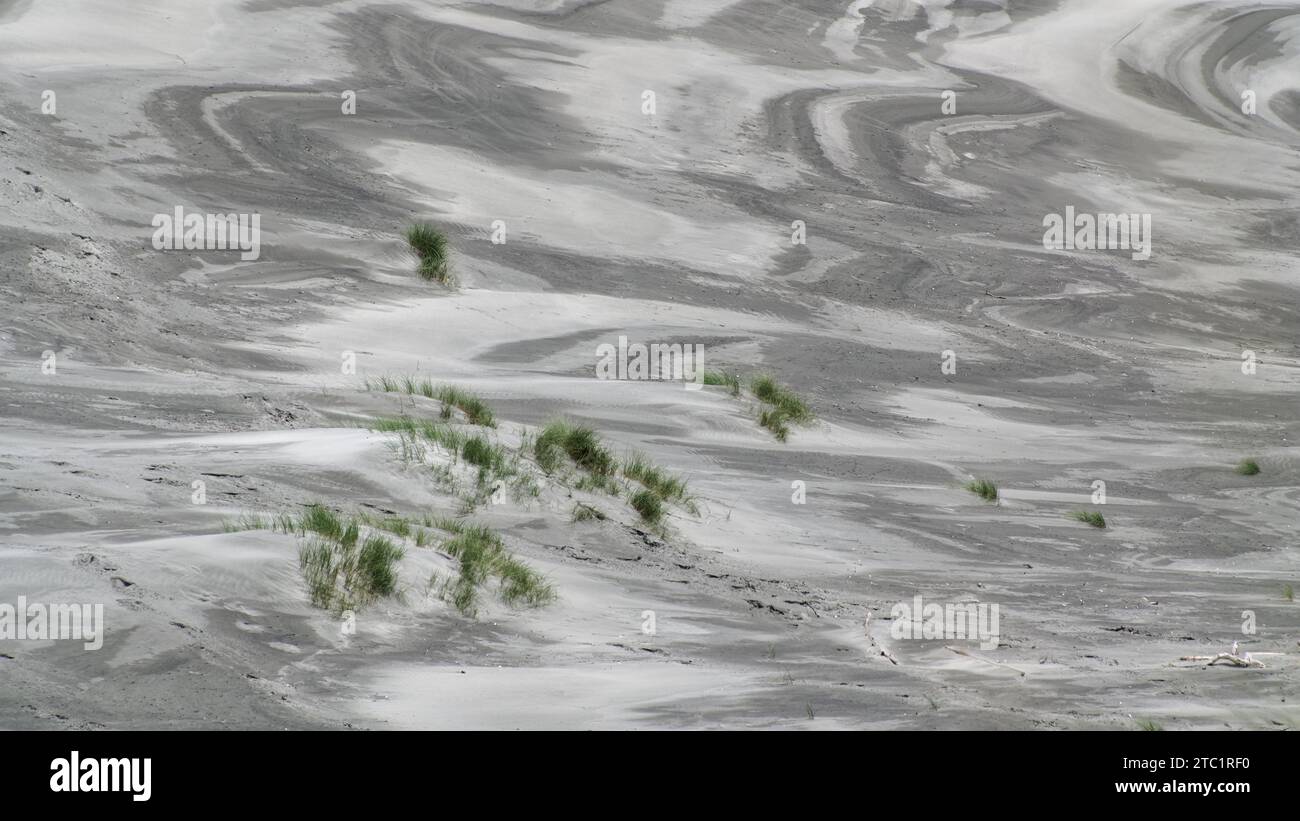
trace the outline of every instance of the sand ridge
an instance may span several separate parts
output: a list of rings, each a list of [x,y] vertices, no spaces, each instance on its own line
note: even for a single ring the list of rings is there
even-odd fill
[[[105,649],[85,654],[64,643],[0,642],[0,727],[219,728],[1121,728],[1148,717],[1169,728],[1295,728],[1300,611],[1281,592],[1297,578],[1295,250],[1297,16],[1283,4],[1142,2],[709,2],[135,3],[129,10],[65,0],[0,10],[0,382],[0,596],[106,603]],[[608,521],[571,523],[572,490],[550,481],[533,501],[482,506],[474,513],[556,586],[558,601],[538,610],[489,603],[471,620],[423,589],[447,558],[412,549],[403,564],[404,596],[363,611],[353,636],[306,600],[294,538],[269,532],[222,533],[222,519],[312,503],[381,515],[455,511],[427,470],[400,464],[389,437],[356,426],[365,417],[429,406],[362,389],[365,378],[409,373],[465,386],[493,405],[507,444],[559,414],[593,425],[619,453],[638,449],[690,480],[700,512],[674,511],[662,538],[610,499]],[[756,402],[668,384],[593,379],[595,348],[620,337],[704,343],[709,367],[771,372],[809,400],[819,419],[781,444],[755,423]],[[890,608],[919,594],[935,601],[1000,604],[1000,646],[959,656],[941,642],[893,639]],[[149,217],[177,208],[262,215],[261,257],[153,250]],[[1067,208],[1153,215],[1153,257],[1044,250],[1042,218]],[[450,234],[459,286],[448,291],[418,280],[400,231],[413,220],[433,220]],[[1235,639],[1271,656],[1265,670],[1204,669],[1175,659],[1225,649]],[[1104,531],[1065,517],[1093,503],[1094,481],[1107,483]],[[991,506],[962,488],[974,476],[995,478],[1003,498]],[[1243,85],[1255,91],[1258,117],[1241,114]],[[1261,460],[1259,477],[1231,470],[1246,455]],[[807,245],[790,245],[794,221],[805,223]],[[44,91],[56,92],[57,113],[41,113]]]

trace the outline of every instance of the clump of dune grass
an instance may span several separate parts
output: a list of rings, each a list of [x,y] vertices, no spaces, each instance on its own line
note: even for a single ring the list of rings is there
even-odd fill
[[[703,375],[703,384],[715,386],[726,386],[732,396],[739,396],[741,391],[741,380],[739,374],[723,372],[724,371],[705,371]]]
[[[602,444],[598,435],[590,428],[580,426],[569,429],[564,441],[563,447],[574,463],[593,474],[608,475],[614,472],[615,466],[614,459]]]
[[[381,517],[361,516],[362,521],[371,526],[403,538],[413,538],[415,528],[408,519],[398,516]]]
[[[1256,475],[1260,473],[1260,467],[1257,461],[1253,459],[1248,458],[1242,460],[1235,469],[1238,474],[1248,476]]]
[[[492,578],[496,578],[498,596],[509,606],[539,606],[554,600],[554,589],[540,575],[509,553],[502,539],[488,527],[455,519],[440,518],[427,520],[431,525],[453,534],[453,538],[442,543],[440,548],[457,560],[460,566],[459,577],[445,588],[445,595],[456,609],[464,615],[473,616],[477,610],[479,589]]]
[[[299,550],[300,567],[312,604],[335,613],[359,609],[380,598],[396,595],[398,582],[397,564],[404,555],[403,549],[384,536],[373,534],[363,536],[362,525],[374,526],[370,518],[363,516],[342,516],[320,504],[313,504],[297,517],[288,514],[268,515],[247,515],[225,525],[226,530],[266,529],[294,535],[307,540]],[[410,526],[398,519],[386,519],[381,522],[388,531],[396,533]]]
[[[313,605],[336,613],[346,610],[357,610],[379,598],[394,595],[397,590],[398,574],[396,566],[404,554],[404,550],[385,537],[374,534],[360,540],[354,523],[339,539],[313,537],[299,550],[300,566]]]
[[[689,493],[686,480],[671,474],[651,462],[643,453],[635,452],[625,459],[622,466],[622,473],[626,478],[639,482],[642,486],[656,495],[665,503],[677,503],[693,513],[697,512],[694,500]]]
[[[246,515],[224,524],[226,530],[270,529],[307,538],[299,551],[300,566],[312,605],[337,613],[358,609],[380,598],[397,595],[399,582],[398,565],[406,551],[382,532],[413,541],[420,547],[436,545],[459,563],[459,576],[444,587],[444,595],[463,615],[475,615],[480,588],[495,578],[498,597],[512,607],[545,605],[555,598],[554,589],[542,576],[508,552],[501,537],[485,526],[451,518],[425,516],[418,522],[399,516],[376,516],[364,513],[346,517],[316,503],[297,516]],[[440,541],[435,529],[452,535]]]
[[[660,523],[664,514],[664,508],[661,498],[650,489],[643,489],[631,495],[630,505],[639,513],[644,520],[652,524]]]
[[[796,394],[780,384],[770,375],[760,375],[751,380],[750,388],[757,399],[775,407],[786,419],[799,424],[810,422],[814,417],[806,402]]]
[[[559,468],[565,456],[579,467],[596,476],[607,477],[615,473],[616,464],[614,458],[604,446],[599,437],[591,428],[583,426],[573,426],[561,421],[548,423],[533,442],[534,457],[541,468],[548,473],[553,473]]]
[[[630,503],[646,521],[657,524],[662,520],[667,504],[678,504],[692,513],[698,512],[694,498],[690,495],[686,481],[653,464],[644,454],[635,452],[620,463],[615,460],[596,433],[590,428],[572,425],[562,420],[548,423],[535,437],[524,437],[524,448],[530,448],[539,467],[546,473],[556,473],[568,460],[586,472],[573,483],[574,489],[591,492],[602,491],[618,497],[630,492]],[[593,509],[585,504],[574,507],[573,521],[583,521],[594,517]],[[619,479],[620,473],[626,479],[640,484],[641,489],[633,492],[632,487]]]
[[[286,532],[292,532],[294,528],[293,518],[287,514],[270,515],[266,514],[242,514],[235,519],[223,521],[222,526],[224,532],[231,533],[252,530],[268,530]]]
[[[504,488],[507,479],[516,475],[517,455],[513,459],[503,446],[489,441],[486,437],[476,435],[463,438],[459,452],[460,458],[469,464],[478,468],[477,485],[478,490],[477,495],[467,501],[470,510],[489,495],[493,487],[499,485]],[[516,498],[523,494],[522,486],[528,477],[521,477],[514,485]]]
[[[986,501],[994,502],[998,500],[999,496],[999,492],[997,487],[992,481],[985,479],[976,479],[966,484],[964,488],[977,495]]]
[[[444,418],[449,417],[449,409],[454,407],[462,411],[471,424],[495,428],[497,423],[490,407],[477,395],[451,385],[442,385],[434,389],[432,397],[443,403],[444,413]]]
[[[382,417],[370,420],[367,424],[370,429],[379,432],[395,432],[412,438],[435,444],[454,455],[459,455],[468,437],[463,432],[452,427],[429,420],[415,418],[407,416],[399,417]]]
[[[309,539],[299,550],[300,567],[312,604],[335,613],[358,609],[380,598],[394,595],[397,590],[398,577],[397,564],[403,556],[403,550],[386,537],[375,535],[362,536],[360,517],[344,517],[319,504],[313,504],[296,518],[287,514],[246,516],[226,525],[225,530],[269,529]]]
[[[368,421],[366,425],[370,430],[378,432],[394,432],[417,433],[435,426],[437,424],[427,420],[419,420],[406,416],[398,417],[380,417]]]
[[[1073,511],[1067,515],[1071,518],[1086,523],[1097,528],[1106,528],[1106,522],[1104,517],[1100,512],[1092,511],[1083,511]]]
[[[392,596],[397,592],[398,576],[396,565],[404,556],[404,550],[385,537],[377,535],[369,535],[363,542],[356,561],[356,569],[367,596],[374,598]]]
[[[1294,587],[1290,584],[1288,584],[1283,587],[1283,596],[1287,601],[1292,602],[1294,601]]]
[[[773,433],[777,440],[783,442],[787,440],[790,432],[789,422],[802,425],[812,422],[814,416],[805,401],[796,394],[780,384],[771,375],[760,375],[751,379],[750,388],[755,397],[767,406],[760,410],[758,418],[759,424]]]
[[[552,586],[537,573],[526,565],[513,557],[507,557],[500,562],[497,568],[497,574],[499,581],[498,594],[502,601],[511,607],[527,606],[532,607],[541,606],[554,600],[555,594]]]
[[[420,395],[432,399],[435,395],[435,387],[431,380],[426,379],[418,380],[411,376],[407,376],[402,378],[402,390],[409,395]]]
[[[352,517],[362,526],[387,533],[403,539],[413,539],[420,530],[419,523],[409,518],[398,515],[378,515],[366,512],[359,512]]]
[[[603,521],[608,517],[596,507],[580,502],[574,504],[571,516],[571,522],[578,522],[594,520]]]
[[[453,284],[449,261],[449,241],[445,234],[430,224],[422,223],[409,226],[405,233],[405,238],[418,260],[417,272],[424,279],[446,285]]]
[[[410,539],[419,547],[424,547],[428,545],[432,537],[427,527],[421,527],[419,523],[405,517],[393,515],[381,517],[363,513],[357,517],[362,523],[374,529],[381,530],[404,539]]]
[[[359,523],[354,519],[345,519],[323,505],[313,504],[296,520],[296,529],[300,536],[312,533],[333,541],[346,541],[355,542],[359,535]]]
[[[786,442],[791,432],[791,425],[808,425],[816,418],[806,401],[769,374],[761,374],[750,378],[749,387],[754,396],[761,404],[757,416],[758,425],[769,430],[778,441]],[[732,396],[741,396],[742,379],[738,374],[721,371],[704,371],[702,382],[707,385],[725,386]]]
[[[365,386],[366,390],[379,390],[385,392],[397,392],[401,390],[401,382],[395,378],[387,376],[382,376],[375,379],[373,382],[369,379],[365,379]]]
[[[425,463],[424,443],[433,443],[457,460],[478,468],[475,492],[466,498],[462,512],[469,512],[494,492],[496,487],[505,487],[510,477],[517,477],[510,486],[515,499],[537,495],[540,491],[527,475],[520,475],[517,469],[519,457],[483,435],[466,433],[466,429],[429,420],[404,416],[373,419],[368,424],[371,430],[397,433],[399,437],[395,447],[404,463]],[[455,488],[455,478],[448,465],[434,465],[434,478],[441,487]]]
[[[1151,719],[1135,719],[1135,722],[1141,730],[1148,731],[1162,731],[1163,727],[1157,722]]]
[[[446,427],[435,421],[403,415],[395,417],[379,417],[366,421],[364,425],[375,432],[394,432],[411,434],[429,441],[438,441],[443,434],[442,430]]]
[[[761,426],[771,431],[777,440],[783,442],[787,441],[790,431],[787,421],[787,417],[778,409],[764,409],[759,412],[758,421]]]
[[[506,469],[507,459],[505,451],[501,446],[492,443],[482,436],[473,436],[465,439],[461,449],[461,456],[467,462],[480,468],[480,476],[503,473]]]
[[[366,390],[381,390],[385,392],[396,392],[433,399],[442,403],[441,416],[444,420],[451,418],[453,408],[460,410],[471,424],[494,428],[498,426],[492,409],[478,396],[468,391],[453,385],[437,384],[428,379],[419,380],[409,376],[400,378],[381,376],[373,382],[366,380]]]
[[[620,495],[621,487],[615,475],[582,474],[573,484],[574,489],[587,492],[596,493],[603,492],[615,497]]]

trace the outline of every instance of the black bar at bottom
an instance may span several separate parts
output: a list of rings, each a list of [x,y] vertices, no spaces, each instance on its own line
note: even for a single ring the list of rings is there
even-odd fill
[[[969,805],[970,801],[1047,802],[1040,807],[1155,805],[1195,800],[1203,806],[1228,809],[1240,797],[1290,799],[1294,782],[1295,740],[1290,733],[734,733],[440,733],[406,732],[241,733],[181,732],[80,733],[16,732],[0,734],[0,782],[6,807],[109,807],[130,812],[164,809],[313,809],[336,812],[350,808],[393,809],[412,803],[453,812],[461,800],[482,801],[498,812],[514,801],[536,812],[557,799],[574,801],[622,792],[650,803],[672,802],[673,782],[688,796],[732,807],[790,798],[805,804],[836,804],[850,793],[865,801],[870,791],[926,806]]]

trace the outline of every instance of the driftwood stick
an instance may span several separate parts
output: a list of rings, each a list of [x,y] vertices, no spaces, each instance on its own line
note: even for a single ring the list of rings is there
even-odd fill
[[[877,642],[870,632],[870,622],[872,614],[868,611],[864,622],[864,626],[866,634],[873,647],[875,647],[880,650],[880,655],[886,658],[894,665],[899,665],[899,661],[884,645]]]
[[[948,645],[945,645],[946,649],[958,654],[993,665],[1006,668],[1015,672],[1022,677],[1026,675],[1025,672],[1009,665],[991,660],[977,655],[963,649]]]
[[[1259,668],[1266,667],[1263,662],[1251,657],[1249,653],[1242,655],[1236,655],[1232,653],[1225,652],[1210,656],[1186,656],[1180,657],[1180,661],[1208,661],[1207,667],[1212,666],[1219,662],[1225,662],[1233,666],[1246,668],[1250,667]]]

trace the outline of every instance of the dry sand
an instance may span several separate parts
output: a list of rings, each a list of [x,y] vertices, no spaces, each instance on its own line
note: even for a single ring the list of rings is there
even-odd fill
[[[1297,301],[1300,15],[1290,3],[1172,0],[1005,0],[336,2],[0,0],[0,527],[0,601],[104,602],[105,644],[0,640],[0,728],[1135,728],[1140,718],[1171,729],[1300,727],[1300,608],[1282,592],[1300,581]],[[221,532],[224,518],[320,502],[343,511],[454,512],[456,501],[355,421],[412,404],[362,390],[366,376],[413,373],[470,388],[496,408],[504,441],[561,414],[597,427],[618,453],[638,448],[690,480],[700,514],[674,510],[664,539],[647,533],[624,502],[602,499],[609,521],[570,523],[574,491],[550,481],[534,501],[484,505],[474,513],[556,586],[558,601],[536,610],[490,602],[470,619],[424,589],[446,558],[412,546],[401,567],[404,595],[360,612],[355,636],[309,604],[291,535]],[[781,444],[755,423],[756,402],[672,383],[595,380],[595,347],[619,338],[704,344],[708,366],[774,374],[808,399],[819,419]],[[150,218],[176,209],[261,214],[261,259],[220,251],[154,251]],[[1042,249],[1042,218],[1065,209],[1152,214],[1153,255]],[[890,609],[918,594],[930,601],[998,604],[1000,645],[893,638]],[[419,280],[400,233],[413,220],[431,220],[450,233],[459,287],[449,291]],[[1264,669],[1207,668],[1177,658],[1223,651],[1235,640],[1267,661]],[[976,475],[997,481],[1003,499],[989,506],[961,487]],[[1068,511],[1097,508],[1109,521],[1102,531],[1066,518]],[[1251,478],[1232,471],[1248,455],[1264,468]],[[807,224],[807,245],[790,244],[792,221]],[[1242,114],[1242,89],[1256,93],[1257,114]],[[1106,505],[1091,505],[1094,481],[1106,482]],[[356,114],[341,112],[343,91],[356,91]]]

